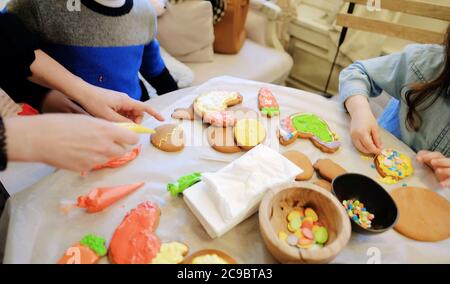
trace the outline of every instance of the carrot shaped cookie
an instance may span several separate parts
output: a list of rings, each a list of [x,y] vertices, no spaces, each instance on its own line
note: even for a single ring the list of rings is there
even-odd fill
[[[81,241],[68,248],[61,259],[59,260],[58,264],[94,264],[98,262],[101,258],[107,254],[107,249],[105,245],[105,239],[101,237],[94,235],[89,234],[85,236]]]
[[[279,105],[275,97],[269,88],[261,88],[259,92],[258,99],[259,108],[262,114],[268,117],[272,117],[280,114],[280,110]]]
[[[88,213],[94,213],[99,212],[125,197],[138,189],[144,185],[144,182],[134,184],[105,188],[98,188],[93,190],[87,195],[78,197],[77,206],[81,208],[85,208]]]
[[[150,264],[152,261],[160,251],[161,244],[159,239],[154,233],[159,223],[160,217],[160,209],[153,203],[148,201],[143,203],[142,203],[128,213],[123,220],[114,233],[109,248],[109,258],[112,263],[117,264]]]

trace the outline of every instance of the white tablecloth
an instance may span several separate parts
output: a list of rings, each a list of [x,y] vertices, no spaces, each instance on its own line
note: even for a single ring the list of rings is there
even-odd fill
[[[9,201],[0,225],[0,250],[4,252],[4,263],[55,263],[67,248],[89,232],[104,236],[109,241],[115,229],[121,222],[126,212],[145,200],[155,201],[162,209],[161,221],[156,234],[164,241],[180,241],[190,245],[191,252],[207,248],[222,249],[237,259],[239,263],[273,263],[274,260],[265,247],[260,236],[257,214],[242,223],[219,239],[212,240],[191,213],[181,198],[173,198],[166,191],[166,184],[194,171],[216,171],[225,166],[224,162],[205,160],[205,157],[229,160],[242,154],[228,155],[216,152],[207,145],[186,147],[181,153],[168,153],[160,151],[150,145],[148,136],[142,136],[143,151],[137,160],[119,169],[108,169],[92,173],[85,178],[79,174],[60,170],[45,178],[33,186],[13,196]],[[226,77],[212,79],[198,89],[183,90],[149,101],[169,119],[174,108],[188,106],[202,90],[237,90],[244,96],[244,106],[257,109],[257,92],[263,85],[271,88],[276,95],[281,106],[282,117],[297,112],[313,112],[323,117],[340,136],[343,146],[339,152],[331,155],[322,153],[308,141],[300,140],[287,147],[280,147],[280,152],[295,149],[302,151],[314,162],[319,158],[330,157],[349,171],[365,174],[375,179],[380,178],[371,165],[371,161],[362,158],[352,145],[349,133],[349,119],[342,106],[317,95],[294,89]],[[393,230],[379,235],[367,236],[354,233],[348,245],[336,259],[336,263],[366,263],[375,259],[385,263],[450,263],[450,239],[436,243],[422,243],[405,238]],[[96,187],[133,183],[145,180],[146,186],[101,213],[88,214],[78,209],[72,210],[67,216],[60,211],[60,201],[72,200]],[[438,184],[429,169],[417,164],[414,176],[397,185],[384,187],[388,190],[406,184],[410,186],[428,187],[450,199],[450,191],[438,188]],[[384,131],[382,135],[384,144],[414,155],[408,147]],[[183,122],[187,137],[192,133],[191,122]],[[159,124],[154,119],[147,119],[144,124],[153,128]],[[108,262],[105,257],[101,262]]]

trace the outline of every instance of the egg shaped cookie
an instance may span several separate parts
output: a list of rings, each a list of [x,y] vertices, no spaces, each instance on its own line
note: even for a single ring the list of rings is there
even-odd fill
[[[375,157],[375,166],[380,175],[383,177],[382,182],[389,184],[393,184],[404,178],[408,177],[412,175],[414,171],[411,158],[405,154],[391,148],[380,151],[382,152]]]
[[[263,142],[266,136],[266,131],[264,126],[261,122],[256,119],[242,119],[237,122],[234,129],[235,139],[238,146],[245,150],[249,150]]]
[[[181,126],[174,124],[167,124],[158,127],[154,130],[157,131],[151,137],[151,143],[157,148],[163,151],[168,152],[177,152],[183,150],[185,144],[185,140],[183,128]]]

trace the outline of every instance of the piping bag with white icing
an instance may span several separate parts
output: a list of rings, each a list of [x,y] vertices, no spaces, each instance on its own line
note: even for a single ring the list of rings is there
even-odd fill
[[[264,145],[259,145],[248,152],[216,173],[203,173],[203,186],[196,186],[185,191],[185,199],[191,209],[212,237],[220,236],[233,227],[242,221],[251,214],[255,213],[259,204],[267,190],[271,188],[294,180],[297,175],[301,174],[303,170],[291,162],[279,153]],[[217,213],[221,216],[220,224],[212,220]],[[205,205],[205,203],[214,204],[215,208]],[[214,209],[218,212],[207,212]]]

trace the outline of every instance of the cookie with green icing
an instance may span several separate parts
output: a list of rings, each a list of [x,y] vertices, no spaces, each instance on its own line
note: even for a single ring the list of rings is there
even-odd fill
[[[338,140],[337,135],[333,132],[325,121],[315,114],[307,113],[297,113],[284,119],[280,122],[279,133],[279,140],[282,145],[288,145],[294,142],[298,138],[310,139],[313,144],[322,151],[328,153],[334,153],[340,148],[341,144]]]

